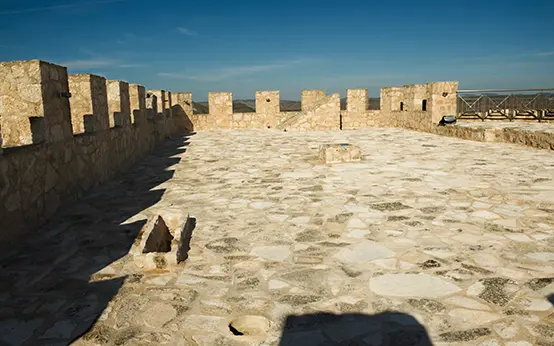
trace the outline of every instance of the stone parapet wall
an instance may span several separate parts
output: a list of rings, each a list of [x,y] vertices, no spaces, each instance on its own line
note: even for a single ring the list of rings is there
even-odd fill
[[[341,130],[350,130],[375,127],[378,125],[376,125],[380,116],[381,112],[380,110],[368,110],[361,112],[357,112],[341,111],[340,115],[341,117]]]
[[[83,196],[85,192],[126,170],[152,150],[157,143],[172,134],[187,131],[180,121],[175,121],[167,111],[168,121],[163,120],[164,127],[160,128],[153,117],[148,121],[147,114],[158,114],[157,97],[152,97],[148,109],[145,88],[139,85],[131,85],[123,81],[107,81],[102,77],[88,74],[67,76],[67,68],[37,60],[0,63],[0,143],[2,147],[0,151],[0,239],[6,245],[25,233],[41,225],[58,210]]]

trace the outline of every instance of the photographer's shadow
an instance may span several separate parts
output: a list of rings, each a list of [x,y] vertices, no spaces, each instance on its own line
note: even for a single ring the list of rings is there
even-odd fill
[[[330,313],[321,313],[302,315],[293,315],[287,317],[280,341],[278,346],[353,345],[398,346],[433,346],[425,328],[411,315],[398,312],[385,312],[373,315],[360,314],[356,313],[339,315]]]

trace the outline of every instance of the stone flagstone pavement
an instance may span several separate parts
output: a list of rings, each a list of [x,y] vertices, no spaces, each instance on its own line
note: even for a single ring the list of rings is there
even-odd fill
[[[0,280],[0,345],[66,345],[76,338],[75,345],[430,345],[554,345],[554,237],[554,154],[515,145],[473,142],[395,129],[367,129],[354,131],[293,133],[268,130],[210,131],[168,141],[155,154],[118,179],[100,187],[25,239],[25,243],[2,256]],[[127,254],[146,219],[162,215],[172,232],[178,232],[189,214],[197,218],[187,262],[177,267]],[[317,161],[319,144],[347,142],[361,147],[364,156],[361,162],[326,165]]]

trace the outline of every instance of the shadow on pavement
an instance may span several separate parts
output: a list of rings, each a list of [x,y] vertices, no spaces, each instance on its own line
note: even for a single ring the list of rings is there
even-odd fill
[[[356,313],[339,315],[330,313],[322,313],[288,316],[285,323],[280,341],[279,346],[351,345],[408,346],[432,346],[431,341],[426,330],[415,318],[408,314],[397,312],[386,312],[373,315],[361,314]]]
[[[179,162],[180,158],[175,155],[185,153],[191,133],[168,140],[158,146],[154,152],[121,176],[90,192],[73,206],[60,211],[44,226],[24,238],[19,244],[0,257],[0,345],[60,345],[69,344],[85,332],[98,320],[112,298],[118,293],[124,282],[136,279],[132,277],[118,277],[117,273],[106,267],[126,255],[133,244],[145,221],[122,224],[128,219],[160,201],[165,190],[154,188],[171,178],[174,172],[166,169]]]

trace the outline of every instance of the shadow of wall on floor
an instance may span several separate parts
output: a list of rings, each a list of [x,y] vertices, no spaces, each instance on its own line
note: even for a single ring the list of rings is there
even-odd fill
[[[154,152],[121,176],[91,191],[71,207],[61,210],[42,227],[19,241],[10,251],[0,257],[0,345],[38,345],[69,344],[89,329],[98,319],[125,282],[138,279],[134,277],[121,277],[106,267],[126,255],[146,221],[142,220],[123,224],[127,220],[161,200],[164,190],[155,188],[173,176],[174,171],[166,169],[180,162],[178,155],[185,153],[189,138],[195,133],[189,133],[161,143]]]
[[[355,313],[345,314],[321,313],[288,316],[284,325],[279,346],[352,345],[409,346],[433,346],[425,328],[411,315],[398,312],[384,312],[373,315]]]

